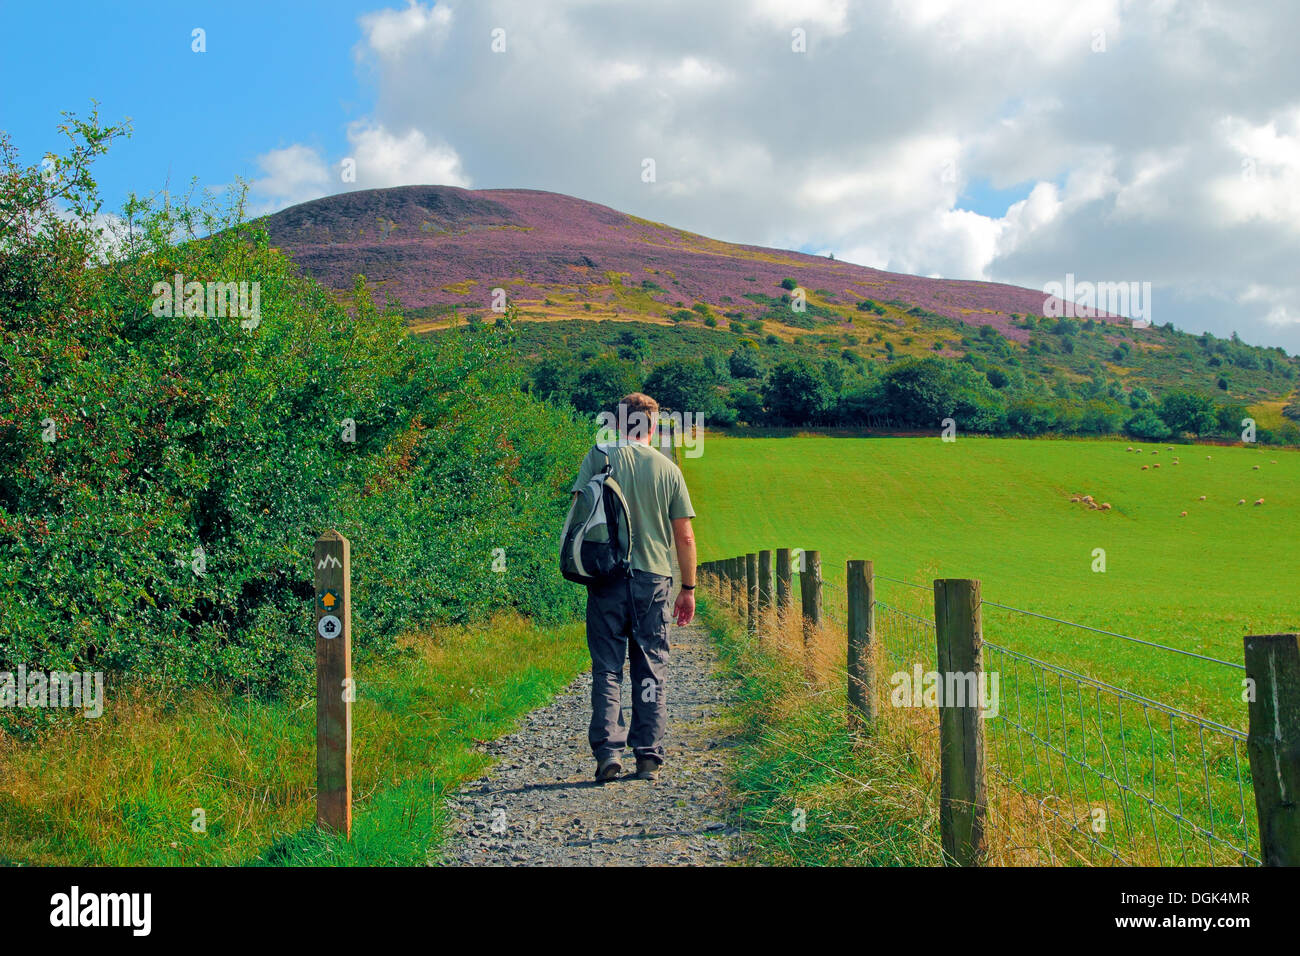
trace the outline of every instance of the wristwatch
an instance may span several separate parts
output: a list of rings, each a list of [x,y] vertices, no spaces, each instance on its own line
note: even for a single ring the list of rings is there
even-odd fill
[[[684,585],[680,585],[682,590],[694,590],[696,587],[696,585]]]

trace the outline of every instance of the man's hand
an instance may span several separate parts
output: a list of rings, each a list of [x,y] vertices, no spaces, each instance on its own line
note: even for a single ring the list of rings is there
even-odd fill
[[[695,612],[695,598],[693,590],[680,590],[674,605],[674,616],[678,626],[685,626],[693,619]]]

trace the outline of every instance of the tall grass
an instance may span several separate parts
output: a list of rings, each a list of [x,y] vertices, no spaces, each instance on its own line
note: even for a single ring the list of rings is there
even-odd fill
[[[442,795],[483,770],[489,760],[475,745],[509,731],[519,717],[549,699],[581,669],[585,655],[580,624],[544,631],[520,617],[502,614],[484,625],[450,628],[402,639],[399,653],[358,668],[353,720],[354,826],[352,842],[315,829],[314,698],[257,699],[218,689],[175,691],[135,682],[97,721],[72,716],[26,742],[0,736],[0,863],[45,865],[417,865],[437,861],[447,831]],[[199,808],[206,817],[206,833],[192,826]]]
[[[738,615],[724,598],[712,592],[703,600],[703,619],[718,641],[724,666],[737,685],[738,746],[731,773],[744,827],[749,832],[754,862],[769,865],[823,865],[920,866],[940,863],[935,771],[923,757],[924,750],[891,735],[863,736],[850,733],[842,681],[843,656],[829,627],[805,644],[796,619],[769,622],[755,638],[747,635]]]

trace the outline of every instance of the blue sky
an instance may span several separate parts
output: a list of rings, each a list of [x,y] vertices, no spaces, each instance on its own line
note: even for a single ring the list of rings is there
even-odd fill
[[[1084,282],[1151,282],[1155,322],[1300,351],[1300,58],[1294,55],[1300,3],[1226,0],[999,0],[995,10],[964,0],[441,0],[23,3],[9,1],[0,32],[0,124],[30,163],[62,145],[54,130],[64,109],[84,114],[95,98],[106,122],[131,117],[134,132],[96,167],[107,211],[118,210],[128,191],[226,186],[238,175],[252,182],[251,212],[269,211],[339,191],[420,183],[552,189],[723,240],[809,251],[900,273],[1003,282],[1039,289],[1072,275]],[[206,53],[191,52],[195,27],[206,30]],[[639,175],[648,156],[657,160],[656,180]],[[355,183],[339,176],[345,159],[357,166]]]
[[[173,189],[181,189],[196,175],[203,185],[222,186],[237,176],[257,177],[257,156],[292,143],[302,143],[332,154],[343,148],[347,123],[374,108],[363,74],[353,67],[353,50],[360,36],[355,17],[368,6],[330,0],[307,2],[285,0],[175,3],[102,0],[59,4],[57,17],[45,3],[7,3],[0,38],[0,62],[5,63],[0,123],[30,162],[63,144],[56,130],[62,110],[86,115],[95,99],[104,122],[132,118],[132,138],[118,143],[96,169],[108,210],[117,208],[130,189],[143,193],[163,188],[169,176]],[[192,52],[192,29],[205,29],[207,53]]]

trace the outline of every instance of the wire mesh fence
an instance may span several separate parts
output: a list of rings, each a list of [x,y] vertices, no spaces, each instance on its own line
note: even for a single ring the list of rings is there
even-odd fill
[[[1239,678],[1242,665],[988,601],[982,601],[984,682],[989,697],[982,701],[988,787],[988,824],[992,862],[1039,864],[1219,866],[1260,864],[1259,843],[1245,731],[1113,682],[1083,673],[1076,664],[1021,650],[1016,639],[1021,630],[1051,625],[1089,631],[1193,659],[1196,668],[1227,669]],[[898,697],[899,685],[920,686],[933,674],[940,692],[932,587],[876,574],[874,594],[874,653],[879,720],[891,734],[906,736],[907,744],[937,761],[938,709]],[[845,619],[846,599],[843,587],[822,574],[822,615],[826,625],[837,629]],[[837,677],[848,675],[834,651],[818,667]],[[793,612],[799,609],[799,571],[794,569]],[[746,594],[742,591],[738,610],[744,615]]]

